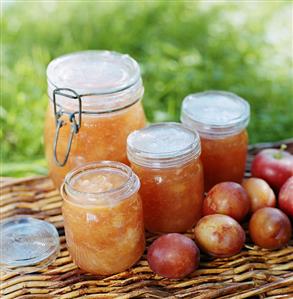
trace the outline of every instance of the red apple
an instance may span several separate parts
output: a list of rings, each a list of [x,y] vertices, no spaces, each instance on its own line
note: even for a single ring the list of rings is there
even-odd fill
[[[293,176],[291,176],[285,183],[281,188],[279,194],[278,200],[279,206],[279,208],[289,216],[293,217]]]
[[[293,157],[290,153],[285,151],[281,148],[282,149],[265,149],[259,152],[255,157],[252,163],[251,172],[252,176],[261,178],[265,180],[274,190],[278,191],[288,178],[293,175]]]

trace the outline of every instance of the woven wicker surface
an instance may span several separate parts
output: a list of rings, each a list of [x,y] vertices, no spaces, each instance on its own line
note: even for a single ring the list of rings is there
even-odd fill
[[[160,298],[227,298],[231,299],[250,298],[293,298],[293,239],[288,247],[275,251],[261,249],[251,243],[248,236],[246,246],[241,253],[232,257],[217,259],[202,255],[200,268],[185,279],[179,280],[168,280],[154,274],[148,266],[145,254],[136,265],[129,270],[112,276],[101,277],[85,273],[76,267],[72,261],[66,248],[61,210],[62,202],[57,190],[55,190],[50,179],[46,177],[36,177],[24,179],[0,178],[1,186],[1,197],[0,202],[1,208],[0,219],[20,214],[27,214],[53,223],[57,228],[60,235],[61,251],[56,261],[45,270],[31,274],[23,275],[1,272],[1,298],[5,299],[12,298]],[[250,147],[247,167],[249,171],[251,159],[257,151],[273,144],[261,144]],[[157,237],[147,233],[147,246]],[[293,153],[293,140],[287,140],[288,150]],[[192,230],[185,234],[192,237]],[[278,142],[273,146],[279,146]],[[250,175],[248,170],[246,176]]]

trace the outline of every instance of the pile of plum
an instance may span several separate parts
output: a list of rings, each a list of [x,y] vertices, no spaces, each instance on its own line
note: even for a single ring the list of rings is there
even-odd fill
[[[216,185],[207,193],[203,203],[203,217],[196,225],[194,231],[194,241],[182,234],[172,233],[161,236],[152,243],[148,250],[147,257],[150,268],[156,273],[164,277],[176,279],[182,278],[194,271],[198,267],[200,259],[200,250],[214,257],[228,257],[239,253],[244,246],[246,235],[240,223],[249,219],[249,225],[248,229],[251,240],[259,247],[274,250],[287,245],[291,237],[292,228],[289,216],[293,220],[293,155],[282,149],[265,149],[258,153],[253,160],[251,170],[252,177],[244,180],[241,185],[234,182],[223,182]]]

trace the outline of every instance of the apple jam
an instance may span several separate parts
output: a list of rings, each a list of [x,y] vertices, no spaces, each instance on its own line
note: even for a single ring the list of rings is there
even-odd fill
[[[45,151],[49,169],[49,173],[56,186],[60,187],[66,174],[72,169],[86,162],[105,160],[113,160],[128,163],[126,152],[126,140],[129,133],[145,126],[145,117],[141,101],[143,93],[143,87],[138,64],[127,55],[106,51],[87,51],[67,55],[57,58],[50,63],[47,70],[48,82],[49,105],[46,116],[44,137],[45,141]]]
[[[155,124],[134,132],[130,134],[127,140],[127,152],[133,171],[139,176],[141,183],[141,187],[139,193],[142,199],[143,205],[145,226],[148,231],[155,232],[183,232],[190,228],[198,221],[201,216],[202,203],[203,199],[203,171],[201,162],[199,158],[200,152],[200,141],[198,135],[179,124],[173,123],[163,123],[159,124]]]
[[[138,194],[138,190],[140,186],[139,179],[128,166],[118,162],[103,161],[98,163],[91,163],[75,169],[67,175],[61,189],[64,200],[62,210],[64,221],[66,240],[69,252],[75,263],[83,270],[94,274],[105,275],[117,273],[125,270],[132,266],[142,255],[145,247],[144,228],[142,206],[141,200]]]
[[[187,96],[184,100],[182,105],[181,118],[182,123],[200,134],[202,149],[201,157],[204,169],[204,175],[205,191],[211,189],[215,184],[225,181],[232,181],[240,183],[244,176],[247,152],[248,138],[246,127],[249,121],[250,109],[248,102],[232,93],[219,91],[208,91]]]

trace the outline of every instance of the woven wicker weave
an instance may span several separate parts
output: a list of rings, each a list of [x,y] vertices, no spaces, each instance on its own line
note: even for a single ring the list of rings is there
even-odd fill
[[[14,298],[144,298],[223,298],[235,299],[246,298],[293,298],[293,239],[288,247],[275,251],[261,249],[251,243],[248,236],[246,245],[242,252],[232,257],[217,259],[202,255],[200,268],[187,278],[180,280],[168,280],[154,274],[148,266],[145,255],[141,259],[136,265],[129,270],[112,276],[103,277],[87,274],[77,268],[72,261],[66,248],[61,210],[62,201],[57,191],[53,187],[51,180],[46,177],[36,177],[25,179],[1,178],[1,210],[0,219],[19,214],[27,214],[53,223],[58,229],[60,235],[61,251],[56,261],[47,269],[33,274],[21,275],[1,272],[1,298],[5,299]],[[247,167],[249,171],[251,159],[257,151],[273,144],[261,144],[250,147]],[[149,245],[157,236],[147,233],[147,244]],[[288,145],[288,150],[293,153],[293,140],[285,141]],[[185,234],[192,237],[192,230]],[[250,175],[248,170],[246,176]],[[274,145],[279,147],[279,143]]]

